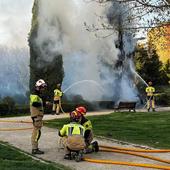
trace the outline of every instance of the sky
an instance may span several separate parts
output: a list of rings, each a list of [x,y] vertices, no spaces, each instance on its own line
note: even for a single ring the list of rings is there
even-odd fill
[[[23,48],[24,47],[28,47],[28,41],[27,43],[28,34],[30,30],[31,24],[32,10],[33,0],[0,0],[0,46],[15,47]]]

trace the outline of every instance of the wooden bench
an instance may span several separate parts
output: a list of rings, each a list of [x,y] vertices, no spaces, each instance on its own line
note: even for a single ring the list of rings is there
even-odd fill
[[[114,110],[115,112],[120,110],[121,109],[128,109],[130,113],[131,109],[132,110],[135,112],[136,112],[135,108],[136,106],[136,102],[126,102],[120,101],[122,102],[119,102],[118,106],[114,107]]]

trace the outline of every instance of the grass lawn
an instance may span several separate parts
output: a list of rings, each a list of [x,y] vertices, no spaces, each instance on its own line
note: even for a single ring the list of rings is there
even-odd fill
[[[1,142],[0,143],[0,170],[43,170],[69,170],[69,168],[67,168],[61,165],[51,163],[47,163],[47,164],[41,162],[37,160],[35,160],[28,156],[24,154],[19,152],[19,150]]]
[[[124,141],[133,143],[146,145],[151,146],[157,148],[169,148],[170,150],[170,112],[154,112],[146,113],[148,112],[143,113],[139,112],[134,113],[130,112],[115,112],[117,113],[112,113],[108,115],[93,116],[87,117],[92,121],[93,127],[93,129],[96,136],[103,136],[109,138],[116,139]],[[54,128],[60,128],[70,120],[68,119],[58,119],[56,120],[52,120],[45,123],[46,126]]]

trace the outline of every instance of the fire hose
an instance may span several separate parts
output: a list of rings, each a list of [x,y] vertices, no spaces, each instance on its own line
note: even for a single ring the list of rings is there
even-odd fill
[[[61,97],[59,101],[59,106],[62,112],[62,113],[66,114],[66,113],[63,109],[61,103]]]
[[[82,160],[89,162],[95,163],[110,164],[121,165],[132,166],[141,167],[150,168],[159,169],[166,170],[170,170],[170,166],[164,166],[153,164],[145,164],[141,163],[129,162],[118,161],[106,160],[99,160],[87,158],[85,158]]]
[[[29,130],[34,128],[30,127],[27,127],[29,128],[4,128],[0,129],[0,131],[14,131],[25,130]]]
[[[27,121],[17,120],[19,121],[15,120],[0,120],[0,122],[13,123],[33,123],[31,121]]]
[[[114,152],[119,153],[128,154],[136,156],[150,159],[155,160],[161,162],[170,164],[170,160],[164,160],[153,156],[149,156],[144,154],[132,152],[131,151],[127,151],[112,149],[100,149],[100,151],[105,152]]]
[[[145,154],[137,153],[136,152],[156,153],[161,153],[170,152],[170,149],[165,149],[159,150],[161,149],[151,150],[142,149],[130,148],[126,148],[111,146],[100,145],[99,147],[100,147],[99,151],[104,152],[110,152],[126,154],[132,155],[149,159],[160,162],[170,164],[170,160],[166,160],[153,156],[149,156]],[[109,160],[101,160],[93,159],[85,157],[85,158],[82,159],[85,161],[95,163],[110,164],[121,165],[132,166],[141,167],[150,168],[159,169],[170,170],[170,166],[159,165],[153,164],[138,163],[132,162],[117,161]],[[28,130],[33,128],[31,127],[27,127],[29,128],[22,128],[0,129],[0,131],[9,131],[24,130]],[[33,122],[26,121],[22,121],[4,120],[0,120],[0,122],[4,122],[19,123],[31,123]]]
[[[149,156],[144,154],[134,153],[137,152],[146,152],[155,153],[170,152],[170,150],[169,149],[161,150],[149,150],[141,149],[127,148],[115,147],[100,145],[100,147],[99,151],[104,152],[112,152],[117,153],[128,154],[132,155],[149,159],[161,162],[170,164],[170,160],[166,160],[158,158],[159,157]],[[170,170],[170,166],[165,166],[153,164],[146,164],[142,163],[128,162],[108,160],[98,160],[89,158],[85,158],[82,160],[95,163],[111,164],[120,165],[134,166],[139,167],[151,168],[158,169]]]
[[[138,152],[142,152],[157,153],[166,152],[170,152],[170,149],[153,149],[155,150],[147,149],[143,149],[129,148],[124,148],[120,147],[110,146],[100,145],[101,148],[115,149],[120,150],[131,151]]]
[[[27,127],[25,128],[0,128],[0,131],[14,131],[27,130],[34,129],[31,127]],[[0,122],[9,123],[22,123],[31,124],[29,123],[33,124],[32,123],[31,121],[26,121],[18,120],[20,121],[12,120],[0,120]]]

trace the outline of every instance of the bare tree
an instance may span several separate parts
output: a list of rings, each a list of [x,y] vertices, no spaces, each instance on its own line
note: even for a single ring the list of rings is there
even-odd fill
[[[127,37],[128,33],[131,37],[134,36],[137,32],[141,32],[145,33],[150,29],[157,27],[157,29],[170,24],[170,5],[169,0],[156,0],[158,1],[150,0],[83,0],[86,2],[94,2],[98,3],[102,5],[111,4],[106,16],[100,16],[96,15],[99,19],[100,24],[96,25],[90,25],[87,23],[84,24],[87,30],[91,32],[95,32],[96,37],[101,37],[100,30],[110,30],[110,32],[104,36],[102,36],[102,38],[108,37],[116,32],[118,33],[118,41],[117,45],[121,52],[121,54],[119,58],[120,60],[124,60],[125,56],[129,55],[130,54],[125,54],[125,45],[124,40],[123,40],[125,36]],[[159,32],[160,36],[164,34],[164,29],[159,29],[161,30]]]
[[[94,1],[101,4],[106,4],[111,2],[112,3],[112,7],[114,11],[112,14],[108,15],[109,24],[105,24],[107,23],[102,21],[103,17],[99,16],[101,20],[101,27],[88,27],[87,29],[91,31],[98,31],[103,29],[108,30],[113,30],[117,29],[120,30],[120,25],[117,27],[115,27],[115,22],[116,24],[118,17],[120,20],[120,15],[122,21],[121,25],[121,29],[126,30],[137,31],[142,29],[145,30],[152,28],[157,27],[164,25],[169,25],[170,21],[170,0],[156,0],[158,1],[150,0],[91,0],[87,1],[90,2]],[[112,26],[113,24],[114,22],[114,26]]]

